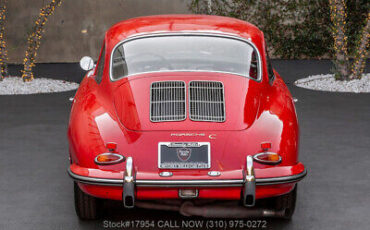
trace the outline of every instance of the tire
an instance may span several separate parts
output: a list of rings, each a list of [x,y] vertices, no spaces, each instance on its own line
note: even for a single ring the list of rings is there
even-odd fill
[[[282,217],[284,219],[290,220],[292,217],[294,213],[295,209],[297,194],[297,185],[295,185],[294,189],[290,192],[287,194],[285,194],[276,198],[275,202],[275,206],[276,210],[284,210],[284,213]]]
[[[74,195],[75,207],[76,213],[79,218],[83,220],[95,220],[99,218],[101,211],[101,200],[98,199],[85,193],[81,190],[76,182],[74,182]]]

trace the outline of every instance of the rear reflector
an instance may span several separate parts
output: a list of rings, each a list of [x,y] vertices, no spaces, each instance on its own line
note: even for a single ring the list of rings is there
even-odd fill
[[[113,142],[108,142],[106,145],[107,149],[111,152],[114,152],[116,150],[117,146],[117,144]]]
[[[99,165],[107,165],[120,163],[124,161],[125,159],[125,157],[121,155],[113,153],[101,153],[103,154],[99,154],[95,159],[95,163]]]
[[[267,150],[271,148],[272,146],[273,145],[269,142],[262,142],[261,144],[261,148],[266,151]]]

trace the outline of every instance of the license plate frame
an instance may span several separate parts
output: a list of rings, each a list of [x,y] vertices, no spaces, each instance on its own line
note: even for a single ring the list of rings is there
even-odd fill
[[[158,168],[161,169],[209,169],[211,166],[211,148],[209,142],[158,142]],[[170,162],[165,160],[166,156],[174,159],[176,153],[177,160]],[[200,161],[193,161],[197,158],[202,160]]]

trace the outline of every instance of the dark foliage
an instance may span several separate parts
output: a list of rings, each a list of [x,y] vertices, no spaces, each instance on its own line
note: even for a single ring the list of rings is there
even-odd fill
[[[274,57],[293,59],[298,58],[322,58],[328,57],[331,53],[333,41],[331,34],[331,25],[329,4],[328,0],[296,0],[292,1],[282,0],[271,1],[255,0],[193,0],[189,7],[194,13],[203,14],[209,14],[233,17],[253,23],[261,29],[264,33],[270,50]],[[370,6],[370,2],[366,0],[346,0],[347,4],[348,48],[350,55],[354,53],[356,41],[363,26]]]

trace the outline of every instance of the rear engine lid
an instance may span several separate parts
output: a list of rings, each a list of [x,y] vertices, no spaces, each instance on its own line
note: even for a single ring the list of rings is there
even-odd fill
[[[261,83],[255,81],[244,77],[230,74],[220,73],[176,72],[178,73],[154,73],[141,75],[130,78],[116,89],[114,95],[114,102],[118,117],[124,126],[128,129],[138,131],[175,130],[242,130],[248,128],[254,121],[258,112]]]

